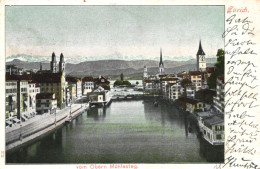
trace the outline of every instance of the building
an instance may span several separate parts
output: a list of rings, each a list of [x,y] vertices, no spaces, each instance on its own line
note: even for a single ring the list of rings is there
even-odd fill
[[[40,86],[33,80],[33,76],[30,74],[16,75],[14,74],[10,75],[8,74],[10,73],[6,74],[6,94],[10,97],[8,101],[11,105],[10,101],[14,104],[13,106],[8,108],[11,114],[11,116],[17,116],[18,119],[25,117],[30,117],[35,115],[36,113],[36,94],[41,92],[40,91]],[[15,95],[13,90],[11,94],[9,89],[10,87],[14,89],[15,87],[17,89]],[[12,112],[9,108],[14,109],[12,108],[16,106],[17,108],[16,113]],[[9,96],[12,95],[12,98]]]
[[[29,89],[28,95],[29,103],[27,112],[29,117],[30,114],[32,114],[36,112],[36,94],[40,93],[40,89],[39,85],[38,85],[35,83],[29,81],[28,84],[28,91]]]
[[[16,83],[20,83],[16,80],[9,80],[5,82],[5,104],[6,118],[13,117],[13,116],[17,116],[17,88],[18,84]]]
[[[163,93],[163,96],[167,98],[167,94],[168,95],[166,90],[166,86],[171,83],[177,83],[179,80],[179,78],[175,77],[164,77],[166,78],[161,78],[160,80],[161,86],[160,84],[162,95]]]
[[[28,87],[29,89],[28,85],[28,81],[26,80],[20,80],[17,84],[17,103],[18,101],[17,106],[17,118],[20,119],[23,115],[27,115],[28,111],[29,100],[28,97],[29,96],[28,91],[29,93]]]
[[[151,93],[157,93],[157,95],[159,91],[160,93],[160,80],[159,80],[156,78],[150,78],[148,79],[144,79],[143,83],[143,87],[144,91]]]
[[[160,49],[160,56],[159,69],[159,75],[163,75],[165,73],[164,70],[164,65],[162,59],[162,49]]]
[[[86,76],[88,77],[84,77],[82,80],[82,89],[83,95],[87,95],[87,93],[92,92],[94,89],[95,85],[94,78],[90,76]]]
[[[193,114],[195,114],[197,112],[205,111],[209,110],[209,108],[207,104],[199,100],[185,97],[180,97],[178,100],[179,106],[184,110]]]
[[[214,145],[223,145],[225,140],[224,122],[224,116],[223,114],[219,114],[217,115],[211,115],[207,117],[207,116],[204,117],[200,116],[199,122],[199,126],[203,136],[203,138],[211,144]]]
[[[224,90],[225,83],[224,81],[224,77],[219,77],[217,78],[216,91],[216,97],[213,98],[214,107],[216,111],[223,114],[224,112],[225,105],[224,100],[225,91]]]
[[[174,101],[178,99],[181,95],[181,86],[179,82],[179,81],[174,82],[176,83],[170,83],[166,85],[166,89],[168,94],[168,98],[170,101]]]
[[[146,66],[144,66],[143,77],[143,79],[147,79],[148,77],[148,71]]]
[[[95,78],[95,89],[99,88],[100,87],[104,88],[104,90],[110,90],[110,82],[104,77],[100,75],[96,80]]]
[[[189,85],[186,85],[186,90],[185,88],[186,92],[186,97],[191,98],[195,99],[193,98],[195,98],[196,89],[195,85],[191,85],[193,84]]]
[[[63,72],[58,72],[60,73],[46,73],[36,74],[32,74],[32,79],[41,86],[41,93],[55,93],[55,96],[57,100],[57,107],[61,109],[63,109],[66,105],[66,89],[65,80],[65,76]]]
[[[206,64],[205,53],[202,48],[201,42],[200,40],[199,47],[196,57],[197,55],[197,71],[205,71],[206,69]]]
[[[193,85],[195,86],[196,90],[197,91],[201,89],[202,85],[202,75],[200,71],[190,71],[190,73],[189,71],[190,79]]]
[[[82,97],[82,83],[80,79],[75,77],[67,76],[66,79],[66,81],[70,91],[71,99],[73,101],[75,101],[75,99]]]
[[[89,92],[87,95],[87,99],[89,100],[90,106],[93,105],[99,105],[104,106],[110,102],[111,100],[111,98],[110,91],[106,90],[103,90],[105,89],[99,86],[97,89],[92,92]]]
[[[23,73],[23,69],[22,68],[18,68],[18,66],[14,65],[6,65],[6,74],[13,75],[11,74],[18,75],[22,75]]]
[[[51,114],[56,112],[57,106],[57,99],[55,97],[55,93],[38,93],[36,96],[36,102],[37,100],[36,109],[37,113],[41,114],[45,113],[49,113]]]

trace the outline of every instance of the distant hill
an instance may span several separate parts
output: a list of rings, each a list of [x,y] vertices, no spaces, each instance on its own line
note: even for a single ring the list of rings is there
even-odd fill
[[[65,70],[68,75],[80,76],[91,75],[95,76],[102,75],[119,75],[121,72],[125,75],[138,74],[143,72],[143,66],[147,66],[149,73],[153,74],[157,73],[158,69],[159,61],[149,60],[136,60],[132,61],[118,60],[100,60],[98,61],[89,61],[83,62],[76,64],[66,63]],[[165,73],[177,73],[183,71],[196,70],[196,59],[192,59],[187,61],[172,61],[166,60],[164,61],[165,69]],[[7,65],[13,64],[18,66],[18,67],[30,70],[39,70],[40,66],[40,62],[32,62],[22,61],[18,59],[15,59],[10,62],[6,62]],[[207,66],[213,66],[216,61],[216,58],[207,58]],[[43,61],[42,66],[43,70],[50,70],[50,64]]]

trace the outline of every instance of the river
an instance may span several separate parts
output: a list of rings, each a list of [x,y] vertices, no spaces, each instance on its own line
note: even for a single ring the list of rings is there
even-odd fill
[[[180,112],[174,105],[169,105],[160,100],[158,108],[153,105],[153,98],[152,100],[113,101],[107,108],[92,108],[85,112],[70,123],[34,142],[6,153],[6,163],[175,163],[173,162],[181,163],[194,162],[198,163],[215,162],[223,162],[224,156],[224,147],[220,146],[214,147],[198,136],[194,119],[190,115]]]

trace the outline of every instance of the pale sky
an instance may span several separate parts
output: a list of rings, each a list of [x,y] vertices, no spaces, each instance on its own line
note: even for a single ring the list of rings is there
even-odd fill
[[[206,56],[215,56],[218,48],[224,48],[224,40],[221,36],[224,30],[224,6],[124,6],[6,6],[6,56],[21,54],[25,54],[35,56],[46,56],[50,57],[53,51],[58,54],[62,52],[65,57],[92,57],[96,58],[114,55],[127,56],[134,59],[137,56],[142,56],[146,59],[159,56],[160,46],[163,50],[163,54],[171,58],[183,56],[190,56],[195,57],[198,49],[200,38]]]

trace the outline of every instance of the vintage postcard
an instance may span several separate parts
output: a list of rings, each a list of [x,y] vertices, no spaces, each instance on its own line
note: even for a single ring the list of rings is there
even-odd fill
[[[259,134],[259,65],[260,1],[244,1],[182,2],[177,1],[125,2],[120,1],[100,2],[82,0],[74,3],[63,1],[43,2],[5,1],[1,2],[1,46],[1,112],[1,126],[0,131],[3,137],[0,148],[0,168],[38,167],[88,169],[165,168],[235,168],[260,169]]]

